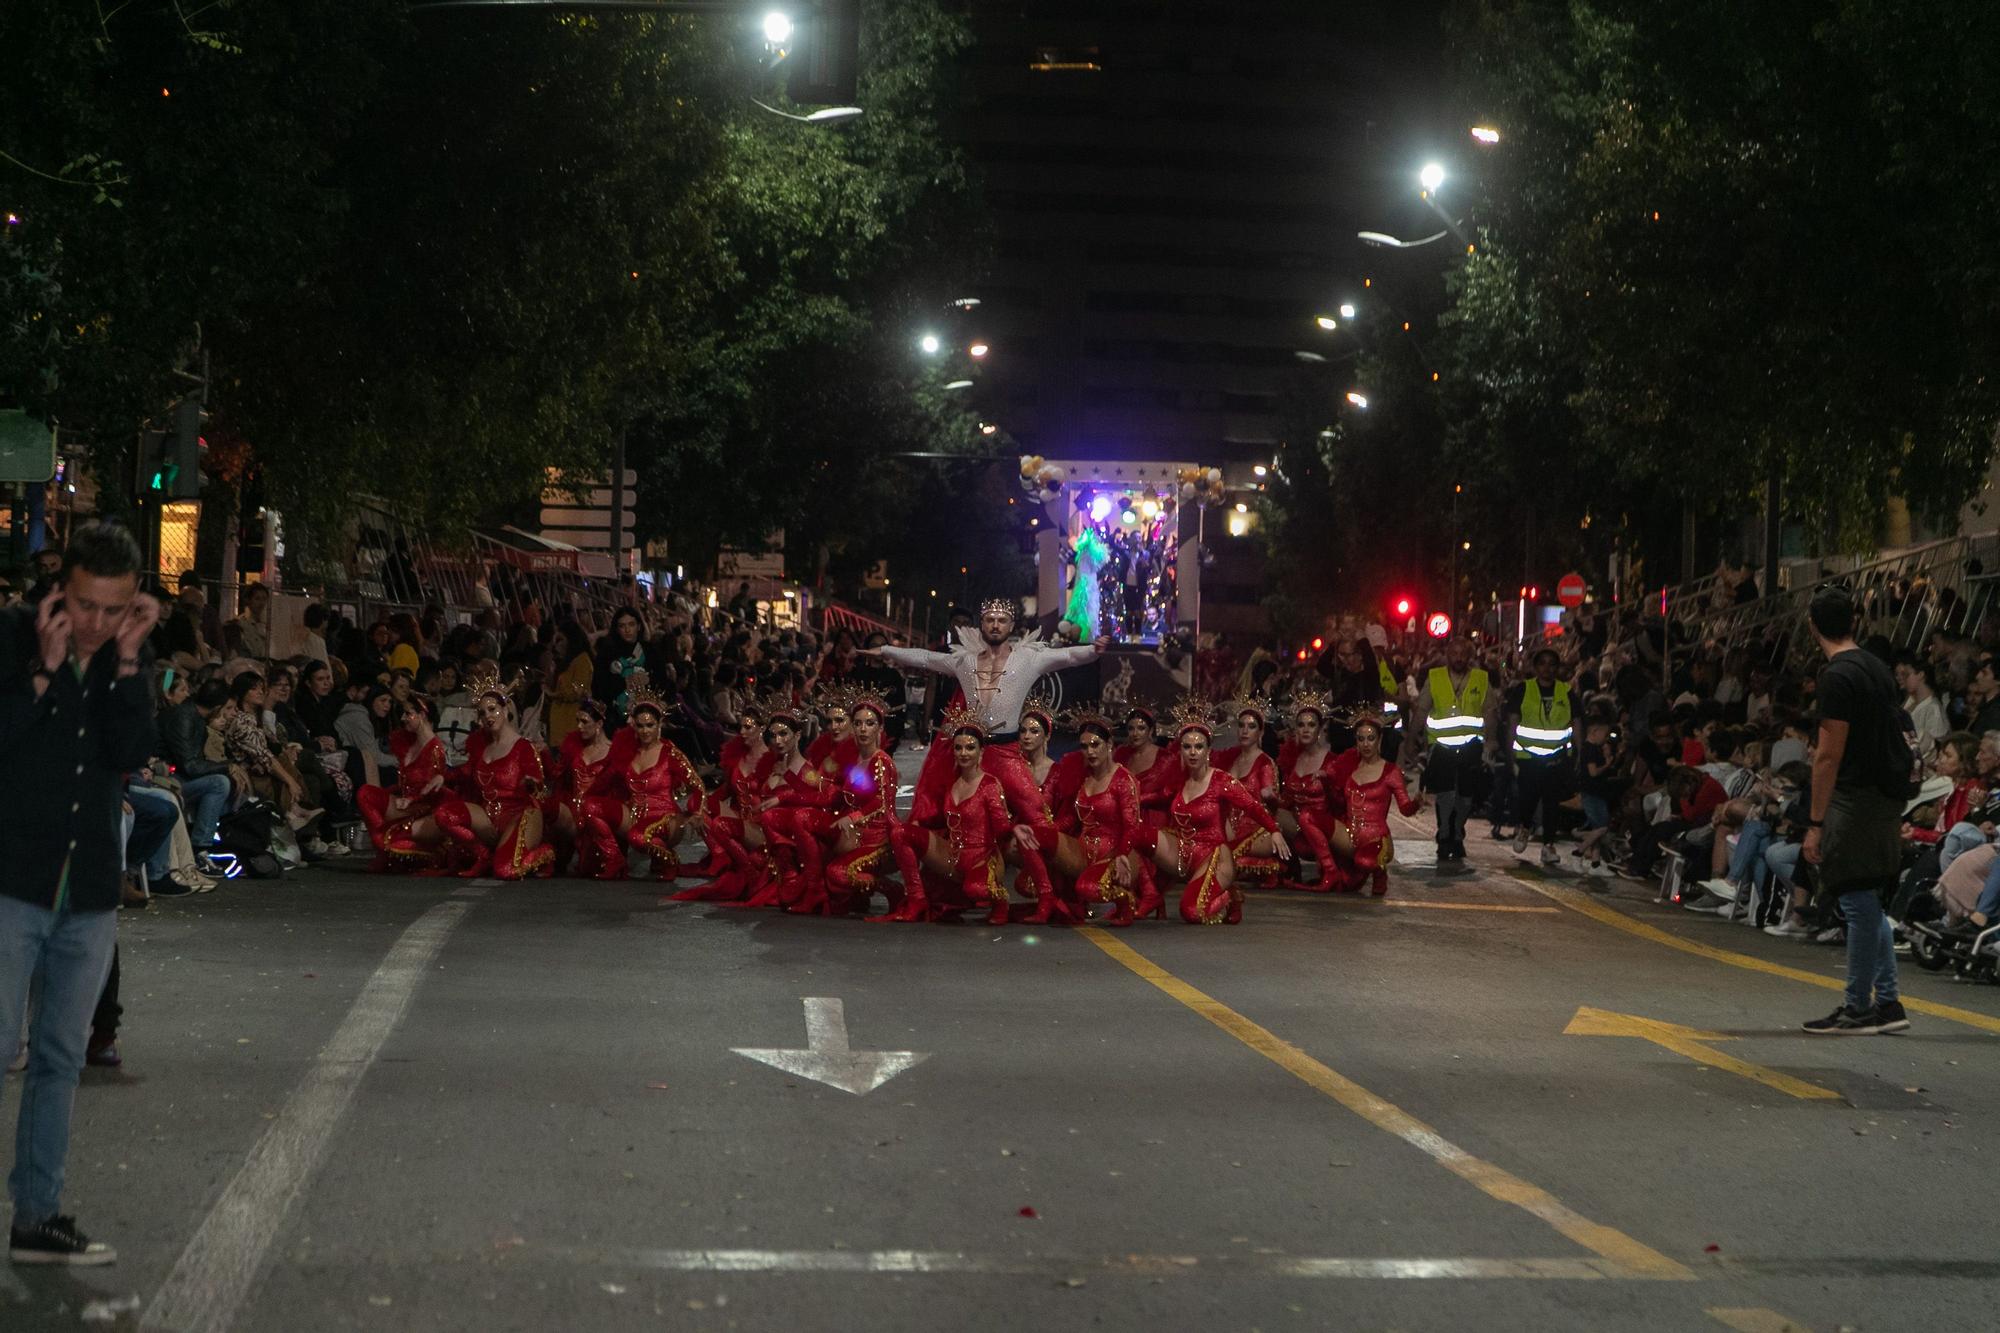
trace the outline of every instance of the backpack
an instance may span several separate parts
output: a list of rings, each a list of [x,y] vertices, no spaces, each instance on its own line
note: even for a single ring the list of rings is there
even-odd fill
[[[236,857],[246,874],[254,878],[278,878],[282,873],[282,866],[272,854],[273,837],[283,821],[278,811],[268,802],[251,798],[224,816],[217,824],[217,841],[221,848]]]

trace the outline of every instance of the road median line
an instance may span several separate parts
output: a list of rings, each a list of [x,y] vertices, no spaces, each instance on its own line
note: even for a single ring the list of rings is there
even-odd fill
[[[1436,1130],[1162,968],[1101,928],[1085,927],[1078,932],[1120,964],[1272,1062],[1382,1130],[1396,1136],[1496,1200],[1523,1209],[1577,1245],[1616,1265],[1619,1277],[1661,1280],[1695,1280],[1692,1270],[1622,1232],[1583,1217],[1540,1188],[1469,1153],[1444,1138]]]
[[[1503,871],[1519,884],[1573,911],[1634,936],[1713,961],[1838,992],[1846,990],[1842,980],[1684,938],[1650,924],[1566,886],[1529,878],[1512,871]],[[1990,1033],[2000,1034],[2000,1017],[1906,995],[1900,999],[1907,1010],[1953,1021]]]

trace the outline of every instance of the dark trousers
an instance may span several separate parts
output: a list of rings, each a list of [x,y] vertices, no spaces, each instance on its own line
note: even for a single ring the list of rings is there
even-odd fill
[[[1691,825],[1677,818],[1645,825],[1634,839],[1632,849],[1632,870],[1637,875],[1643,877],[1651,874],[1664,846],[1671,843],[1689,830]]]
[[[1476,741],[1457,749],[1434,744],[1425,765],[1423,779],[1424,788],[1435,796],[1436,844],[1440,855],[1464,855],[1464,832],[1467,819],[1476,809],[1486,783],[1481,745]]]
[[[93,1045],[107,1044],[116,1037],[123,1011],[119,1000],[120,980],[119,955],[115,945],[109,974],[91,1019],[91,1036]]]
[[[1558,756],[1546,759],[1517,758],[1515,769],[1513,814],[1515,823],[1524,831],[1530,827],[1539,806],[1541,841],[1547,847],[1555,844],[1558,802],[1567,794],[1568,767],[1564,757]]]

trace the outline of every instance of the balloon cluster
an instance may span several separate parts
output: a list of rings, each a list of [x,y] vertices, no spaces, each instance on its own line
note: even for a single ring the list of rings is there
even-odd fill
[[[1188,467],[1179,470],[1180,496],[1182,501],[1205,505],[1223,502],[1227,493],[1220,468]]]
[[[1020,458],[1019,478],[1022,490],[1026,495],[1044,504],[1050,503],[1061,495],[1066,473],[1062,468],[1048,462],[1041,455],[1025,455]]]

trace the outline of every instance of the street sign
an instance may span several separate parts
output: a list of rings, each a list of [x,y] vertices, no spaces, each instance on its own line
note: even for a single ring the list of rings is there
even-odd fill
[[[31,416],[23,409],[0,409],[0,482],[46,482],[54,478],[56,461],[55,433],[46,422]]]
[[[1426,623],[1426,628],[1431,638],[1442,639],[1450,635],[1452,628],[1452,618],[1444,612],[1435,612],[1430,615]]]
[[[1556,590],[1558,602],[1565,608],[1574,609],[1580,606],[1584,600],[1586,589],[1585,581],[1580,573],[1572,572],[1563,577],[1559,582]]]
[[[590,551],[611,551],[613,480],[610,473],[569,478],[566,486],[559,479],[560,474],[552,468],[541,497],[539,526],[540,536]],[[620,549],[631,549],[636,525],[637,472],[628,468],[623,471],[619,513]]]

